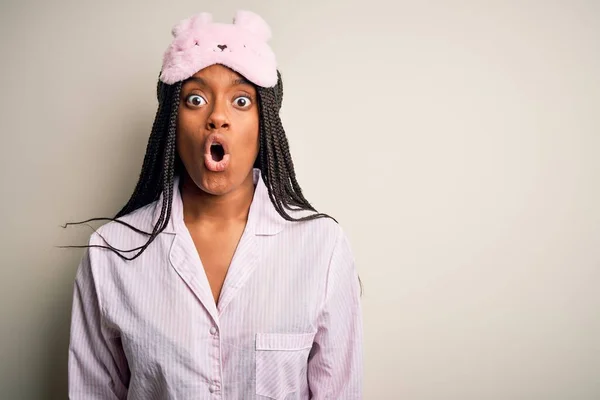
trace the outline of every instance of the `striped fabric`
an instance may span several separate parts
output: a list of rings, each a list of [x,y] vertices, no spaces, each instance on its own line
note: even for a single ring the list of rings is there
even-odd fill
[[[362,321],[357,272],[347,236],[333,220],[325,219],[302,222],[289,222],[280,217],[271,203],[259,170],[254,169],[254,179],[256,187],[246,227],[231,263],[217,305],[213,298],[208,281],[192,239],[183,221],[183,207],[177,178],[175,182],[172,216],[167,227],[139,258],[126,262],[107,249],[87,248],[75,277],[69,350],[69,398],[75,400],[105,400],[114,399],[157,400],[312,399],[349,400],[362,398]],[[90,244],[104,244],[102,237],[118,249],[130,249],[144,244],[147,238],[118,223],[110,222],[90,236]],[[125,221],[148,232],[159,217],[161,199],[124,217]]]

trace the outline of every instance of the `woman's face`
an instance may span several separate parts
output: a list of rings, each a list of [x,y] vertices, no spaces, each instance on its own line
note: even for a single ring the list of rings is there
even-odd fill
[[[189,176],[198,187],[209,194],[222,195],[231,192],[250,176],[259,150],[259,115],[257,94],[254,86],[239,74],[226,67],[216,64],[201,70],[184,82],[182,87],[177,120],[176,143],[177,151]]]

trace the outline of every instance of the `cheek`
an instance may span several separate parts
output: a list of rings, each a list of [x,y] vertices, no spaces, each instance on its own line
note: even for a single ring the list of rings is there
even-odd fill
[[[249,119],[245,127],[247,133],[245,136],[246,140],[245,141],[244,146],[249,156],[253,158],[258,154],[259,146],[259,121],[258,114]]]
[[[200,132],[197,125],[201,122],[191,118],[184,113],[178,115],[176,130],[176,149],[182,159],[185,160],[189,159],[189,154],[194,154],[195,150],[199,144],[199,139],[197,136],[196,132]]]
[[[241,143],[242,147],[240,149],[243,155],[244,164],[253,164],[257,157],[259,152],[259,131],[257,127],[248,132],[243,143]]]

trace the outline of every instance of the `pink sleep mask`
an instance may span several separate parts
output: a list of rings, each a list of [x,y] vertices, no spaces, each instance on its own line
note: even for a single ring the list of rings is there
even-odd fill
[[[212,14],[206,13],[197,14],[178,23],[172,30],[173,40],[164,54],[160,80],[165,83],[170,84],[185,80],[204,68],[214,64],[220,64],[228,67],[242,75],[255,84],[262,87],[274,87],[277,83],[277,65],[275,55],[267,43],[271,37],[271,30],[267,23],[259,16],[253,12],[240,10],[236,14],[232,24],[212,23]]]

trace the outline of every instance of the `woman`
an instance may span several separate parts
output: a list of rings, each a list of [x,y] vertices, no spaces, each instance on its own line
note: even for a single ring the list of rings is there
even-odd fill
[[[179,23],[173,30],[173,41],[165,53],[157,90],[159,105],[139,180],[131,198],[115,218],[92,235],[75,278],[69,354],[69,397],[73,399],[360,399],[362,387],[362,326],[359,283],[348,239],[334,219],[316,211],[304,197],[296,179],[288,144],[279,116],[283,90],[274,55],[268,45],[270,27],[256,14],[239,10],[233,24],[214,24],[209,14],[201,13]]]

